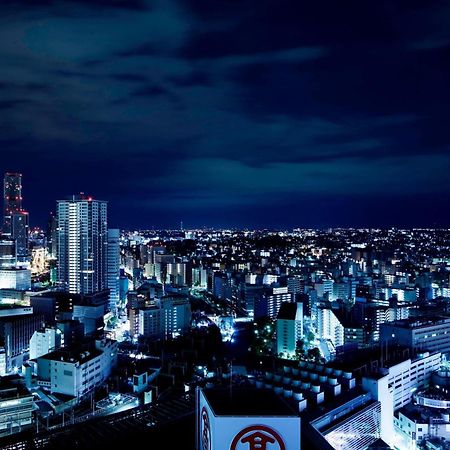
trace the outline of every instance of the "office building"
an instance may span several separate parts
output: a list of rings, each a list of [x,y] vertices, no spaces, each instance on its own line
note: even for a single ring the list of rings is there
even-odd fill
[[[44,320],[43,316],[34,314],[30,311],[25,315],[22,310],[17,313],[12,309],[6,309],[9,314],[0,316],[0,347],[2,350],[0,357],[0,375],[2,376],[12,371],[21,367],[29,352],[30,340],[36,330],[42,328]]]
[[[434,353],[424,352],[411,359],[411,357],[403,361],[377,369],[373,374],[363,377],[363,385],[371,383],[369,380],[375,380],[380,384],[382,379],[387,382],[388,388],[393,397],[393,412],[406,405],[411,401],[413,393],[419,390],[426,388],[429,384],[433,373],[439,369],[441,362],[441,353]]]
[[[175,263],[171,263],[167,264],[167,269],[166,282],[173,285],[178,286],[185,286],[192,283],[192,274],[189,263],[183,262],[177,262]]]
[[[383,341],[388,341],[407,346],[416,351],[422,351],[439,352],[446,354],[450,352],[450,317],[440,316],[430,316],[424,317],[411,318],[387,323],[380,324],[380,339]]]
[[[45,317],[45,322],[49,324],[54,324],[58,319],[71,317],[74,301],[77,295],[64,292],[53,291],[55,292],[50,292],[34,295],[30,298],[30,303],[33,308],[33,311],[37,314],[41,314]]]
[[[103,329],[104,325],[104,317],[108,305],[109,293],[108,289],[90,294],[73,294],[69,292],[64,292],[58,291],[45,293],[32,296],[30,302],[34,309],[35,313],[43,314],[47,324],[55,324],[57,320],[78,320],[83,324],[86,334],[91,334]]]
[[[91,346],[87,349],[60,349],[37,358],[37,369],[38,385],[49,390],[52,393],[64,394],[79,400],[83,398],[95,388],[105,382],[109,377],[113,368],[117,365],[117,342],[110,340],[105,339],[95,341],[95,345]]]
[[[0,240],[0,268],[6,267],[10,267],[15,266],[17,262],[16,253],[16,245],[15,240],[7,237],[2,237]]]
[[[6,173],[4,177],[4,211],[3,234],[15,241],[15,248],[14,255],[19,262],[27,262],[29,259],[28,236],[29,230],[29,217],[28,213],[22,209],[22,175],[17,173]]]
[[[19,173],[6,173],[4,176],[4,212],[3,233],[9,236],[12,236],[12,214],[19,213],[22,211],[22,175]]]
[[[47,248],[48,256],[52,259],[56,259],[57,257],[58,230],[58,224],[56,215],[53,213],[51,213],[48,220],[47,227],[46,237],[47,241]]]
[[[27,262],[30,256],[29,253],[28,237],[29,233],[29,213],[23,210],[11,213],[11,238],[15,240],[16,246],[16,254],[18,262]]]
[[[305,289],[305,283],[303,277],[299,276],[289,276],[286,281],[289,293],[298,294],[303,294]]]
[[[11,266],[13,267],[6,267],[0,268],[0,289],[10,289],[14,290],[23,291],[31,289],[31,270],[24,268]]]
[[[58,282],[61,287],[68,292],[86,294],[101,291],[107,288],[108,273],[107,266],[107,241],[108,237],[107,218],[107,202],[92,199],[81,194],[69,200],[61,200],[57,202],[58,238]]]
[[[153,305],[138,310],[138,334],[153,338],[173,338],[186,332],[189,328],[191,320],[191,309],[189,299],[183,296],[178,296],[174,295],[163,297],[160,299],[156,299]]]
[[[67,320],[60,320],[56,323],[56,327],[61,333],[61,346],[70,348],[77,344],[81,342],[84,336],[84,325],[77,320],[65,319]]]

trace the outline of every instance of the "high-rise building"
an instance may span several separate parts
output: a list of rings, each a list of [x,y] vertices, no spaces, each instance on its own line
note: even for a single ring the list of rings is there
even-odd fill
[[[29,213],[23,210],[17,212],[13,212],[11,215],[11,237],[15,240],[16,244],[16,253],[18,262],[22,262],[26,261],[29,257],[28,245],[29,225]]]
[[[22,175],[18,173],[6,173],[4,177],[4,210],[3,233],[15,241],[15,255],[19,262],[26,262],[29,256],[28,245],[29,213],[22,209]]]
[[[92,199],[81,194],[77,196],[73,196],[70,200],[61,200],[57,202],[58,238],[58,282],[61,287],[71,293],[79,293],[86,294],[101,291],[107,288],[107,240],[108,236],[107,219],[107,202]]]
[[[120,288],[119,284],[120,272],[120,229],[108,229],[107,248],[107,286],[109,290],[109,309],[114,312],[116,311],[120,298]]]
[[[8,235],[12,235],[12,215],[15,213],[20,213],[22,210],[22,175],[19,173],[6,173],[4,177],[4,221],[3,232]]]
[[[57,219],[55,214],[51,213],[48,220],[47,227],[47,248],[49,256],[53,259],[57,257],[58,228]]]

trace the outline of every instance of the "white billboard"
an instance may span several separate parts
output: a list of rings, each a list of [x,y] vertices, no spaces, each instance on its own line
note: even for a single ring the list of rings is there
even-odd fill
[[[215,415],[203,392],[200,389],[197,401],[197,450],[300,450],[300,418],[296,416],[236,416],[223,416]]]

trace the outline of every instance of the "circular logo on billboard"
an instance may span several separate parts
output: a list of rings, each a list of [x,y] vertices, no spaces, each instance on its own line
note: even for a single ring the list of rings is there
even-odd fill
[[[204,450],[211,450],[212,448],[211,437],[211,431],[209,417],[208,413],[205,407],[203,407],[201,413],[201,418],[200,416],[201,424],[201,437],[200,435],[201,443],[201,449]]]
[[[230,450],[286,450],[284,442],[280,435],[273,429],[264,425],[256,425],[247,427],[240,431],[234,438],[230,446]]]

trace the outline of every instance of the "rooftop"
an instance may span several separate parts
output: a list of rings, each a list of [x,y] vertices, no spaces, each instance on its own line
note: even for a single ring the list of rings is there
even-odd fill
[[[61,361],[74,363],[77,362],[82,362],[84,363],[102,354],[102,352],[94,348],[84,351],[71,351],[63,349],[56,350],[48,354],[38,357],[41,358],[56,361]]]
[[[269,389],[235,388],[232,389],[228,388],[218,388],[206,389],[203,391],[211,407],[216,415],[259,416],[297,416],[295,410],[279,396]]]
[[[25,386],[19,381],[13,377],[2,377],[0,381],[0,400],[3,401],[32,396],[31,394]]]
[[[286,302],[282,302],[281,305],[277,318],[277,319],[286,320],[294,320],[296,319],[297,309],[297,303]]]

